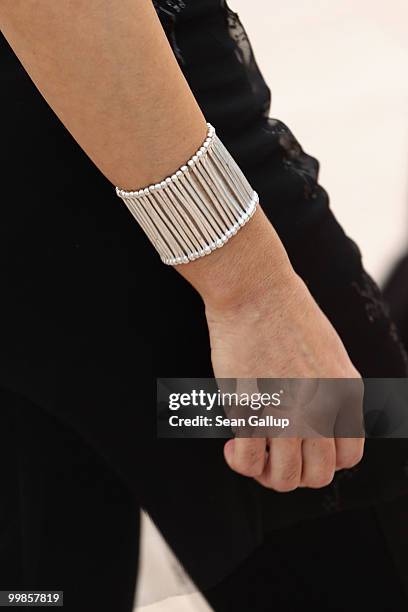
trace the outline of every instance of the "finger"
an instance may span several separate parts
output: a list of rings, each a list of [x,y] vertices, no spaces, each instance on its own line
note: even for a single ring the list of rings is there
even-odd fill
[[[266,442],[265,438],[236,438],[227,442],[224,447],[224,453],[225,459],[230,468],[239,473],[246,476],[253,477],[259,476],[263,472],[266,456]]]
[[[303,440],[302,445],[302,465],[301,486],[312,488],[319,488],[329,485],[334,476],[336,464],[336,453],[335,442],[333,438],[319,438],[308,438]]]
[[[262,485],[280,492],[288,492],[294,490],[299,486],[301,477],[302,469],[301,442],[301,438],[274,438],[269,440],[269,452],[266,464],[262,473],[256,480]]]
[[[339,394],[340,404],[340,408],[336,417],[334,430],[335,438],[363,438],[365,434],[364,415],[364,384],[360,378],[354,378],[350,379],[336,379],[336,389]]]
[[[335,438],[336,454],[336,469],[341,469],[350,468],[358,464],[362,459],[364,451],[364,445],[365,441],[364,438]]]

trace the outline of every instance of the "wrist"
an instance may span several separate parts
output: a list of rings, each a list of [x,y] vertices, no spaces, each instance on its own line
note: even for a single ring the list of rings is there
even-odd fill
[[[285,250],[278,236],[260,207],[253,217],[226,245],[207,256],[183,266],[178,266],[178,271],[194,286],[201,296],[205,304],[207,316],[216,317],[237,314],[251,308],[262,305],[265,300],[281,298],[283,294],[290,293],[296,282],[297,277],[291,265]]]

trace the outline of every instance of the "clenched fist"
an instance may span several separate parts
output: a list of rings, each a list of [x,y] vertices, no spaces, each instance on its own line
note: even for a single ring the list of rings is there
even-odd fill
[[[228,244],[213,255],[188,265],[184,274],[196,287],[204,299],[210,338],[213,369],[217,378],[258,379],[263,378],[332,379],[354,379],[356,383],[345,397],[336,398],[340,405],[330,406],[329,412],[333,421],[332,434],[319,435],[318,429],[314,435],[305,435],[298,429],[293,436],[265,437],[237,437],[224,445],[225,458],[230,468],[241,474],[254,478],[262,485],[283,492],[300,487],[322,487],[330,483],[336,470],[355,466],[362,458],[364,446],[363,429],[361,425],[361,437],[337,437],[335,429],[338,415],[353,410],[353,418],[358,427],[362,422],[363,386],[359,374],[352,364],[340,339],[333,327],[313,299],[303,281],[296,275],[276,234],[260,209],[249,224],[239,232]]]

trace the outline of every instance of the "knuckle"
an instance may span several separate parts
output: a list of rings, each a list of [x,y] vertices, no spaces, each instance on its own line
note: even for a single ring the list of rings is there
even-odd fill
[[[363,455],[363,448],[358,448],[341,453],[338,459],[337,463],[339,468],[349,468],[353,467],[359,463],[362,459]]]
[[[236,471],[245,476],[251,477],[255,477],[260,476],[263,470],[263,466],[261,462],[260,461],[257,463],[243,465],[238,469]]]
[[[319,448],[320,454],[318,464],[316,467],[316,470],[319,474],[320,472],[325,473],[329,472],[333,469],[334,471],[335,465],[336,454],[334,440],[325,440],[320,443]]]
[[[306,487],[315,488],[322,488],[329,485],[332,481],[335,473],[334,468],[326,469],[319,470],[312,473],[306,478],[304,483]]]
[[[232,459],[231,465],[232,469],[243,475],[248,476],[258,476],[262,473],[264,465],[264,457],[263,453],[258,450],[254,450],[242,456],[237,458]]]
[[[286,492],[290,492],[298,488],[299,484],[299,481],[295,482],[295,481],[292,482],[286,481],[279,479],[280,480],[272,481],[270,487],[271,488],[278,492],[284,493]]]
[[[308,477],[310,478],[304,482],[305,486],[310,488],[317,489],[323,488],[331,484],[331,483],[333,479],[333,473],[332,475],[324,477],[323,476],[319,477]]]
[[[299,486],[300,482],[300,470],[296,462],[291,464],[285,465],[278,475],[272,478],[272,488],[278,491],[283,492],[287,492],[291,491],[295,489]]]
[[[282,471],[281,478],[282,481],[290,484],[294,482],[298,482],[300,475],[300,470],[298,465],[295,461],[293,463],[286,465]]]

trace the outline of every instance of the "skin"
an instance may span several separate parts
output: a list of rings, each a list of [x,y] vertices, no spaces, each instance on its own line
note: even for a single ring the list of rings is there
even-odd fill
[[[131,190],[160,181],[180,167],[201,145],[206,135],[205,119],[175,59],[150,0],[58,0],[0,0],[0,26],[4,35],[43,96],[85,152],[112,184]],[[221,249],[199,260],[176,268],[199,292],[205,304],[211,344],[213,366],[216,377],[307,377],[360,378],[337,334],[291,266],[279,238],[260,208],[249,223]],[[289,491],[299,486],[322,487],[330,482],[336,469],[351,467],[362,458],[364,438],[314,438],[252,439],[238,438],[225,444],[225,459],[232,469],[278,491]]]

